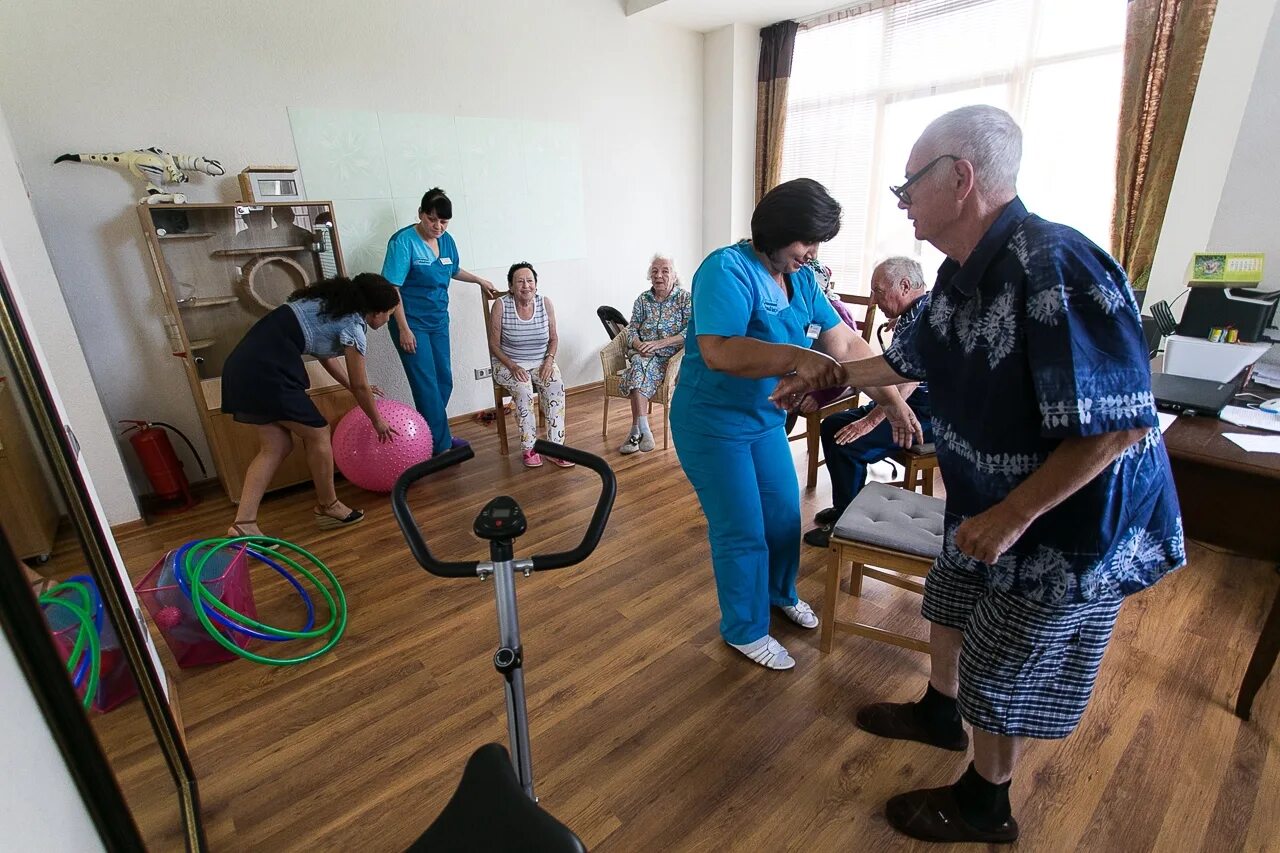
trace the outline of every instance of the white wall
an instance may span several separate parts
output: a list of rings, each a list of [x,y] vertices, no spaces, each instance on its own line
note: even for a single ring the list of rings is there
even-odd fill
[[[196,177],[186,190],[192,201],[234,200],[235,174],[246,165],[296,162],[286,107],[311,106],[576,122],[581,130],[589,257],[541,266],[542,291],[556,302],[560,326],[560,364],[568,385],[599,381],[597,351],[605,341],[594,310],[605,302],[626,310],[644,285],[648,257],[661,246],[689,270],[702,258],[702,37],[698,33],[625,17],[621,4],[587,0],[523,3],[494,0],[402,0],[364,4],[319,0],[80,3],[63,0],[9,0],[0,6],[0,94],[51,257],[109,418],[169,420],[197,439],[198,421],[180,364],[168,352],[160,318],[162,313],[133,206],[142,189],[136,181],[106,168],[51,162],[57,154],[155,146],[220,159],[230,174],[220,179]],[[488,363],[475,288],[454,284],[453,345],[456,389],[449,413],[460,414],[493,404],[488,380],[474,381],[471,369]],[[374,337],[372,378],[397,397],[408,400],[408,389],[384,331]],[[475,270],[496,282],[506,270]]]
[[[5,722],[0,728],[0,754],[3,758],[0,775],[0,844],[4,849],[78,853],[104,849],[101,840],[15,656],[6,636],[0,633],[0,718]]]
[[[742,24],[729,24],[706,34],[703,62],[704,99],[703,135],[702,249],[704,254],[749,235],[750,216],[754,205],[754,174],[759,28]],[[701,257],[688,269],[687,280]]]
[[[1235,252],[1265,252],[1268,267],[1261,287],[1266,290],[1280,290],[1280,231],[1274,206],[1280,195],[1280,165],[1277,161],[1277,123],[1280,119],[1280,11],[1273,14],[1263,45],[1261,55],[1206,248],[1214,251]],[[1275,325],[1280,328],[1280,315]]]
[[[1215,241],[1235,241],[1235,232],[1251,215],[1257,219],[1256,227],[1269,233],[1275,242],[1274,215],[1267,204],[1277,196],[1263,189],[1277,184],[1274,137],[1276,88],[1279,84],[1275,14],[1278,0],[1253,0],[1218,4],[1153,264],[1145,304],[1174,298],[1186,287],[1186,271],[1192,252],[1230,248]],[[1259,173],[1247,174],[1245,163],[1257,160],[1265,149],[1266,164]],[[1259,207],[1249,208],[1255,198],[1265,200]],[[1185,299],[1174,308],[1180,316]],[[1270,106],[1271,113],[1256,111]]]
[[[81,468],[101,498],[108,524],[119,524],[139,518],[138,506],[131,492],[113,431],[106,418],[82,348],[55,275],[23,183],[5,113],[0,104],[0,265],[17,300],[21,303],[23,321],[43,362],[45,377],[54,388],[65,422],[70,424],[82,448]]]

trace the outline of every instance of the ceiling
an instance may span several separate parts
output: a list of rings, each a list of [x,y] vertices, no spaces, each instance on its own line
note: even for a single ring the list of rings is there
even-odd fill
[[[849,3],[836,0],[625,0],[627,14],[703,32],[714,30],[729,24],[738,23],[762,26],[789,19],[802,19]]]

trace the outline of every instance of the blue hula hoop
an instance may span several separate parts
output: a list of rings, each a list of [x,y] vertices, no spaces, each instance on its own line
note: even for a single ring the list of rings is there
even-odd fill
[[[307,611],[306,624],[299,630],[310,631],[315,627],[315,610],[312,598],[299,582],[285,567],[252,548],[246,548],[247,553],[269,566],[289,582],[302,599]],[[241,625],[230,619],[207,603],[202,603],[205,614],[213,621],[226,629],[269,642],[283,642],[293,638],[274,635]],[[211,540],[197,540],[185,544],[179,548],[175,555],[174,575],[180,589],[189,600],[192,598],[190,579],[186,577],[184,568],[186,555],[194,548],[204,545]]]

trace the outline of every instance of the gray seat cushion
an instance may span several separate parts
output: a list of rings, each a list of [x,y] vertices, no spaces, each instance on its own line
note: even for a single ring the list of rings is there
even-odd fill
[[[838,538],[867,544],[925,558],[936,558],[942,549],[944,521],[944,499],[876,482],[867,485],[848,506],[833,529],[833,535]]]
[[[936,448],[935,443],[931,442],[927,443],[918,443],[913,445],[909,450],[910,453],[918,455],[923,455],[936,453]]]

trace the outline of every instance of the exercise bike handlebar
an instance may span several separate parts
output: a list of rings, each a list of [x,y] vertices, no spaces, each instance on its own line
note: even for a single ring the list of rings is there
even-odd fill
[[[534,571],[562,568],[584,561],[597,546],[606,526],[616,495],[617,484],[615,475],[609,465],[600,457],[577,449],[539,439],[534,443],[534,452],[572,462],[594,471],[601,479],[600,493],[591,519],[580,543],[570,551],[532,557]]]
[[[474,451],[468,446],[451,450],[413,466],[404,472],[393,487],[391,499],[393,513],[415,560],[427,571],[440,577],[476,577],[480,561],[440,561],[432,555],[408,506],[407,491],[416,481],[474,457]],[[533,570],[548,570],[570,566],[585,560],[597,546],[604,530],[616,496],[616,478],[608,464],[598,456],[544,440],[538,440],[534,446],[535,452],[575,463],[594,471],[602,480],[600,495],[586,531],[580,543],[570,551],[531,557]]]
[[[410,467],[399,477],[392,490],[391,501],[393,513],[414,559],[427,571],[440,577],[476,577],[478,563],[474,561],[439,561],[432,555],[407,504],[407,491],[412,484],[441,470],[463,462],[474,457],[474,452],[469,445],[453,449]]]

